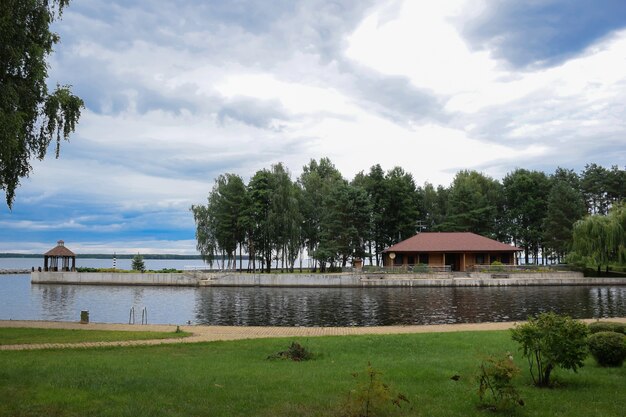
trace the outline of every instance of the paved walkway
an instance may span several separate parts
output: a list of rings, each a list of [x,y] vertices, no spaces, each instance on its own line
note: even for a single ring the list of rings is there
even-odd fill
[[[304,337],[379,334],[399,334],[441,332],[474,331],[505,330],[513,327],[517,322],[500,322],[498,323],[481,323],[429,325],[385,326],[363,327],[271,327],[249,326],[179,326],[182,330],[193,334],[185,338],[103,342],[61,343],[9,345],[0,345],[0,350],[26,350],[72,348],[85,348],[115,346],[135,346],[234,340],[277,337]],[[172,332],[176,330],[177,325],[137,325],[96,323],[82,324],[71,322],[26,321],[0,321],[0,327],[97,330],[138,331]],[[612,321],[626,323],[626,317],[606,319]],[[593,323],[594,319],[582,320]]]

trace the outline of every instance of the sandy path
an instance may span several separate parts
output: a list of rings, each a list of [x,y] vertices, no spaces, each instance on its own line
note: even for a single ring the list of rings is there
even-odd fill
[[[306,337],[374,334],[396,334],[442,332],[473,331],[505,330],[513,327],[517,322],[500,322],[496,323],[478,323],[431,325],[385,326],[361,327],[271,327],[249,326],[180,326],[181,330],[192,333],[190,337],[179,339],[166,339],[112,342],[59,343],[20,345],[6,345],[0,346],[0,350],[24,350],[66,348],[84,348],[110,346],[130,346],[187,343],[277,337]],[[174,332],[177,325],[137,325],[94,323],[84,324],[71,322],[31,321],[12,321],[0,321],[0,327],[18,327],[60,329],[104,330]],[[606,319],[612,321],[626,323],[626,317]],[[592,322],[596,319],[588,319],[584,322]]]

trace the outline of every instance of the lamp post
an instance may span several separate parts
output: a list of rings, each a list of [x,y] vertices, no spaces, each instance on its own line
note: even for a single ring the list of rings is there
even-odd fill
[[[396,257],[396,254],[392,252],[390,252],[388,256],[390,260],[391,265],[391,271],[393,272],[394,265],[394,261]]]

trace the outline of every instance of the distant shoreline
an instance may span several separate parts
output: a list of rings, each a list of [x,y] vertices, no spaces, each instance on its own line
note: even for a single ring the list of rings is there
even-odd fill
[[[145,259],[168,259],[191,260],[200,260],[202,259],[201,255],[188,255],[166,254],[139,254]],[[137,255],[133,254],[76,254],[77,259],[111,259],[114,257],[117,259],[131,259]],[[12,253],[0,253],[0,258],[43,258],[44,254],[34,254]],[[242,258],[247,260],[248,256],[243,256]]]

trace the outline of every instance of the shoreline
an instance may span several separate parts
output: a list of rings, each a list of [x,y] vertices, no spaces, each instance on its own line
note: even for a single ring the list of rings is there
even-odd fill
[[[591,285],[614,286],[626,285],[626,278],[585,277],[579,272],[491,273],[480,272],[457,275],[453,273],[389,274],[356,273],[318,274],[290,274],[206,273],[197,271],[180,273],[125,273],[93,272],[89,273],[71,272],[34,272],[30,274],[31,284],[92,285],[115,286],[169,286],[192,287],[282,287],[305,288],[324,288],[328,287],[343,288],[420,287],[494,287],[517,286],[587,286]]]
[[[17,275],[30,274],[32,271],[32,269],[0,269],[0,275]]]

